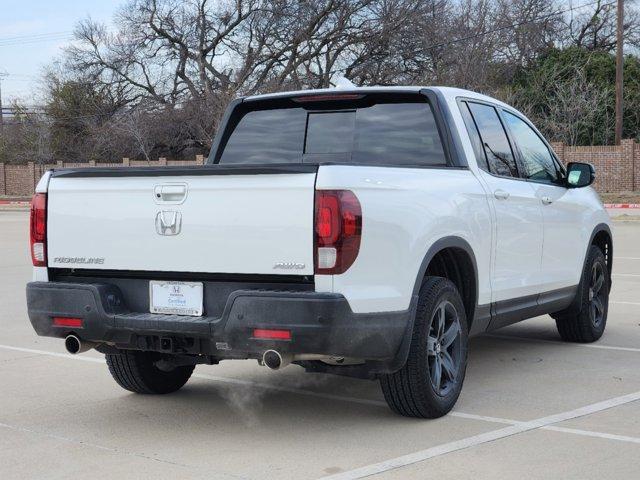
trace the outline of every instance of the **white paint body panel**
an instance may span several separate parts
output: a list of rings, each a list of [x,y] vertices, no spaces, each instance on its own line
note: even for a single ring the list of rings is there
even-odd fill
[[[52,267],[155,271],[258,274],[292,274],[291,270],[273,268],[279,261],[303,264],[304,268],[295,270],[295,274],[313,274],[313,207],[315,174],[219,175],[171,177],[96,177],[76,178],[54,177],[49,186],[48,209],[48,265]],[[180,204],[158,204],[153,189],[158,185],[179,183],[188,184],[187,198]],[[180,212],[182,219],[181,232],[173,237],[157,234],[155,220],[159,211]],[[57,261],[62,258],[104,258],[104,263],[95,265]]]
[[[528,182],[495,177],[479,169],[477,174],[487,186],[488,197],[493,209],[494,252],[492,267],[492,302],[539,293],[539,286],[542,280],[541,260],[543,248],[543,220],[541,202],[536,198],[533,190]],[[508,198],[496,198],[495,192],[503,192],[508,194]]]
[[[591,187],[572,189],[519,180],[503,180],[507,184],[498,182],[499,178],[491,175],[480,169],[457,102],[459,98],[477,99],[514,110],[511,106],[490,97],[462,89],[438,87],[446,99],[452,118],[451,128],[458,132],[469,168],[485,184],[492,207],[492,218],[494,237],[492,248],[492,266],[491,270],[492,302],[532,295],[578,284],[592,233],[599,224],[610,224],[610,218],[597,194]],[[519,192],[519,208],[512,210],[507,204],[517,203],[495,199],[493,195],[498,186],[506,186],[511,190]],[[549,206],[542,202],[542,196],[550,196],[553,201]],[[512,222],[521,227],[521,232]],[[515,283],[510,284],[508,277]],[[526,212],[517,210],[524,208]],[[525,230],[530,237],[524,235]],[[537,262],[540,268],[535,268]]]
[[[548,197],[552,203],[546,204],[541,202],[544,222],[544,240],[543,255],[541,266],[543,274],[542,285],[543,292],[575,285],[579,282],[591,235],[595,226],[602,223],[608,224],[610,219],[597,194],[591,187],[576,189],[566,189],[561,187],[536,183],[530,183],[537,198]]]
[[[354,264],[344,273],[333,277],[333,291],[344,295],[355,312],[388,311],[406,310],[409,306],[420,266],[429,248],[439,239],[450,236],[461,237],[472,246],[476,258],[479,280],[479,303],[490,303],[490,286],[491,218],[485,191],[473,173],[465,169],[398,168],[359,166],[320,166],[318,174],[316,189],[348,189],[354,192],[361,203],[363,220],[360,252]]]
[[[37,193],[46,193],[47,191],[48,185],[51,175],[51,171],[47,170],[40,179],[36,186],[35,191]]]

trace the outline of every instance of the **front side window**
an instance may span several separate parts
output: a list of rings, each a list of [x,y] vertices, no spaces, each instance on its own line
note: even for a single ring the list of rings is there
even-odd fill
[[[524,169],[523,176],[528,179],[552,183],[557,183],[559,177],[557,169],[550,150],[534,130],[528,124],[518,117],[504,110],[504,117],[508,127],[510,130],[521,154]]]
[[[434,116],[429,103],[416,96],[416,101],[396,101],[390,100],[345,102],[336,108],[324,110],[322,103],[301,107],[292,102],[285,108],[260,109],[248,111],[239,119],[224,146],[218,163],[225,164],[252,163],[290,163],[334,161],[372,165],[445,166],[447,161]]]
[[[518,177],[518,171],[516,165],[515,158],[508,140],[506,133],[495,108],[488,105],[473,102],[469,102],[469,108],[479,132],[484,150],[488,166],[490,172],[496,175],[511,177]]]

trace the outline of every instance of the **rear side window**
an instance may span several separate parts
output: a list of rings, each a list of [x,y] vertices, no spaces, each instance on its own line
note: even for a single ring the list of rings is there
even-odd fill
[[[473,102],[469,102],[468,105],[478,130],[481,140],[489,170],[491,173],[502,176],[518,177],[518,172],[513,152],[510,145],[505,131],[497,112],[494,107],[487,105]]]
[[[467,102],[461,101],[459,104],[462,117],[466,127],[479,168],[489,172],[489,170],[486,157],[484,152],[484,148],[475,123],[468,106]]]
[[[322,104],[316,104],[305,107],[290,105],[286,108],[276,108],[249,111],[242,116],[229,136],[219,161],[223,164],[262,163],[341,162],[374,165],[443,166],[447,164],[445,154],[432,110],[426,101],[382,101],[357,102],[352,105],[340,105],[336,108],[336,102],[332,102],[332,109],[324,108]]]

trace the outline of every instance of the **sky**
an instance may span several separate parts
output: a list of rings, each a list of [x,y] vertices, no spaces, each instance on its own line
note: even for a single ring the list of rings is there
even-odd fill
[[[68,44],[75,25],[78,21],[88,17],[109,24],[122,0],[0,0],[0,74],[9,73],[2,80],[2,102],[6,107],[13,98],[18,98],[29,105],[38,103],[35,95],[38,89],[38,78],[44,67],[60,56],[62,48]]]

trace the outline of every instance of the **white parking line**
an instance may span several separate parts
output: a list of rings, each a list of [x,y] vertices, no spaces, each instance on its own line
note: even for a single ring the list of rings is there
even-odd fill
[[[615,273],[611,275],[615,277],[640,277],[640,274],[636,274],[620,273]]]
[[[611,350],[633,352],[640,353],[640,348],[628,347],[613,346],[597,344],[573,343],[568,343],[558,340],[557,341],[553,340],[540,339],[504,334],[489,333],[482,336],[500,339],[513,340],[518,340],[528,342],[553,344],[558,346],[573,347],[595,348],[596,349]]]
[[[635,392],[630,394],[610,399],[573,410],[522,423],[443,444],[423,450],[334,475],[323,477],[323,480],[355,480],[378,474],[427,460],[438,456],[476,446],[529,431],[538,429],[568,420],[588,415],[639,400],[640,392]]]
[[[602,438],[606,439],[640,444],[640,438],[597,432],[589,431],[585,430],[554,426],[547,426],[541,428],[544,430],[556,431],[558,432],[575,434],[585,436],[589,436],[597,438]]]
[[[386,403],[382,401],[323,393],[311,390],[287,387],[233,378],[198,373],[194,373],[192,377],[211,380],[216,382],[247,386],[283,392],[316,397],[331,400],[335,400],[374,406],[387,407]],[[85,361],[104,364],[104,360],[99,358],[83,356],[72,356],[68,354],[18,347],[4,345],[0,345],[0,348],[22,352],[29,353],[52,356],[73,360]],[[459,412],[452,412],[449,414],[456,417],[496,423],[513,424],[518,421],[494,417],[484,416]]]
[[[382,401],[323,393],[311,390],[287,387],[233,378],[196,373],[193,377],[210,380],[221,383],[246,386],[313,397],[380,407],[387,407],[386,403]],[[587,436],[634,443],[640,443],[640,438],[630,437],[592,431],[552,426],[543,426],[542,429]],[[104,359],[86,356],[74,356],[67,354],[27,348],[4,345],[0,345],[3,349],[22,352],[56,357],[71,360],[85,361],[86,362],[104,364]],[[453,417],[479,421],[517,426],[529,423],[510,419],[453,411],[448,414]],[[13,428],[7,425],[0,424],[2,426]],[[503,338],[517,338],[505,336]]]
[[[546,426],[540,428],[543,430],[547,430],[559,432],[606,439],[632,443],[640,443],[640,437],[635,437],[625,436],[593,431],[578,429],[555,426]],[[466,414],[461,412],[452,412],[449,414],[462,418],[466,418],[476,420],[482,420],[494,423],[499,423],[511,425],[517,425],[527,422],[502,418],[482,416],[470,414]]]
[[[622,257],[614,256],[614,261],[617,260],[640,260],[640,257]]]
[[[53,352],[42,350],[20,347],[11,346],[7,345],[0,345],[0,348],[21,352],[28,353],[38,354],[62,358],[67,359],[79,360],[89,362],[99,363],[104,364],[104,359],[86,356],[72,356],[69,354],[63,353]]]
[[[640,306],[640,302],[636,302],[620,301],[611,301],[608,303],[613,304],[618,304],[631,305],[635,305]]]

